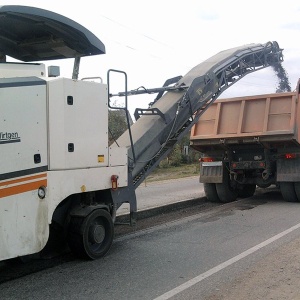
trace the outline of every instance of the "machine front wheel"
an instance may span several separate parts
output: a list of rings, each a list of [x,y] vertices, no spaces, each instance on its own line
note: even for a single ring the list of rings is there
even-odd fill
[[[76,216],[72,217],[69,224],[68,241],[69,246],[72,252],[77,256],[81,258],[96,259],[103,257],[109,250],[112,244],[114,235],[114,227],[111,215],[107,211],[103,209],[96,209],[85,217],[80,217]]]

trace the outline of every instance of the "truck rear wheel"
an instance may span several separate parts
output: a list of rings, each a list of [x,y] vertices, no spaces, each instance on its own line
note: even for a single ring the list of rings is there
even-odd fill
[[[221,183],[216,183],[216,188],[218,196],[221,202],[225,203],[235,201],[238,195],[238,191],[230,185],[230,180],[228,171],[224,167],[223,176],[223,182]]]
[[[297,199],[300,203],[300,182],[295,182],[294,185],[295,190],[297,198]]]
[[[114,235],[114,227],[112,219],[110,214],[106,210],[102,209],[96,209],[85,217],[81,217],[75,216],[71,218],[69,226],[68,239],[68,243],[71,250],[75,255],[81,258],[96,259],[104,256],[109,250],[112,244]]]
[[[220,199],[217,193],[216,186],[216,184],[214,183],[204,183],[204,191],[206,196],[208,200],[208,201],[213,202],[220,202]]]
[[[294,183],[292,182],[280,182],[280,190],[283,197],[285,201],[292,202],[297,202],[298,200],[298,198],[295,190]]]
[[[267,183],[269,184],[257,184],[258,187],[263,188],[267,188],[271,186],[271,184]]]

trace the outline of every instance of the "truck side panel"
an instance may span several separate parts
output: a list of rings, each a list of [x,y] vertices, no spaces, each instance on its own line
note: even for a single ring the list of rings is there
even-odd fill
[[[299,96],[297,93],[284,93],[280,94],[274,94],[218,100],[209,107],[192,129],[191,134],[191,139],[192,145],[198,145],[201,149],[201,145],[214,144],[220,143],[220,139],[224,139],[227,143],[232,143],[244,141],[248,142],[256,138],[265,141],[273,141],[274,139],[289,140],[294,139],[298,141],[296,115],[297,103]]]

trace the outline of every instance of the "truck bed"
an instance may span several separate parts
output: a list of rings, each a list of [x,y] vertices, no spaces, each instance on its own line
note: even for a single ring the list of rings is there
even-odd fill
[[[300,137],[297,129],[300,121],[299,118],[300,113],[298,104],[299,100],[299,82],[296,91],[287,93],[278,93],[216,100],[204,113],[193,127],[190,135],[191,146],[199,151],[204,152],[209,148],[227,145],[240,144],[255,144],[259,143],[268,144],[299,144]]]

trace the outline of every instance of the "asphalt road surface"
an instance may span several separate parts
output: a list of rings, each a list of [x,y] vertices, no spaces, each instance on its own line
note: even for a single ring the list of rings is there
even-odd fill
[[[300,203],[284,203],[279,192],[273,188],[258,191],[254,197],[219,206],[212,207],[200,212],[162,224],[117,238],[110,252],[102,259],[95,261],[74,260],[43,271],[0,284],[0,299],[9,299],[98,299],[105,300],[124,299],[128,300],[143,299],[159,300],[166,299],[270,299],[300,299],[298,284],[290,284],[299,282],[300,265],[294,254],[299,254],[300,236]],[[279,284],[287,273],[291,281],[285,280],[284,292]],[[292,274],[288,273],[292,266],[296,268]],[[289,264],[289,270],[284,268]]]
[[[199,176],[194,176],[190,177],[178,179],[166,180],[163,181],[147,183],[147,181],[141,184],[136,191],[137,203],[138,211],[149,209],[182,201],[203,197],[204,195],[203,184],[199,183]],[[125,203],[118,211],[118,215],[125,214],[129,212],[129,207]]]

